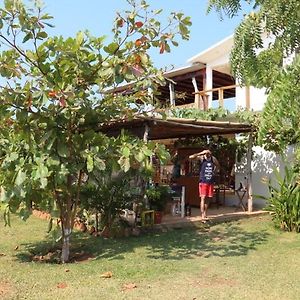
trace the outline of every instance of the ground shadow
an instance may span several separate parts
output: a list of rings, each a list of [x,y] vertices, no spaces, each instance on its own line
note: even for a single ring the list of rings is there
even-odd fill
[[[249,231],[242,229],[238,222],[228,222],[221,225],[204,226],[199,229],[179,229],[166,232],[151,232],[138,237],[134,237],[114,239],[105,239],[101,237],[96,237],[77,232],[72,236],[71,261],[89,260],[89,258],[98,259],[120,260],[124,259],[124,254],[134,252],[137,248],[142,247],[146,248],[146,256],[151,259],[172,260],[192,259],[198,256],[208,257],[215,256],[223,257],[247,255],[250,250],[256,250],[258,245],[266,243],[269,235],[266,230],[254,231]],[[59,258],[60,244],[55,245],[49,239],[38,243],[30,244],[23,244],[24,251],[18,253],[16,258],[23,262],[34,260],[49,263],[59,263]]]

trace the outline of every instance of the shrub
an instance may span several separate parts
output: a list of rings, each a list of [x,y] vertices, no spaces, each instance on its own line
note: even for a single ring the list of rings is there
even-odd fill
[[[285,175],[282,177],[277,170],[275,170],[276,180],[274,185],[270,180],[268,185],[270,194],[270,198],[265,198],[268,204],[266,210],[270,211],[272,215],[275,226],[287,231],[293,231],[300,232],[300,189],[299,172],[294,168],[289,168],[285,167]]]
[[[155,210],[158,211],[163,211],[165,207],[168,200],[169,200],[171,196],[171,190],[169,186],[150,186],[146,191],[146,195],[149,201],[150,207],[150,208]]]

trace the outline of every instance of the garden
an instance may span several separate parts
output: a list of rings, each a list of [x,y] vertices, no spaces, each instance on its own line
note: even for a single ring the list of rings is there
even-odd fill
[[[197,228],[171,230],[167,232],[154,232],[135,237],[113,239],[113,238],[96,237],[89,234],[75,231],[72,242],[71,264],[59,264],[60,249],[55,242],[55,236],[47,233],[48,222],[33,216],[26,223],[13,215],[13,226],[0,229],[0,299],[41,299],[63,299],[95,299],[174,299],[297,299],[300,292],[299,278],[300,262],[299,256],[300,244],[300,234],[279,231],[274,229],[270,216],[265,216],[209,226],[204,224]]]

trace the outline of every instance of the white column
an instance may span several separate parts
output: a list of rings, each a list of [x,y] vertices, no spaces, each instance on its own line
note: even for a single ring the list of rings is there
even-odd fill
[[[181,201],[181,217],[184,218],[185,216],[185,186],[182,186]]]
[[[253,198],[252,179],[252,169],[251,165],[252,159],[252,149],[253,141],[252,132],[250,132],[249,135],[248,145],[247,158],[247,178],[248,184],[247,188],[248,196],[248,213],[251,213],[253,210]]]
[[[205,85],[204,90],[209,90],[213,88],[213,70],[208,64],[206,67],[206,87]],[[209,92],[207,93],[208,97],[208,108],[211,108],[212,106],[212,92]]]

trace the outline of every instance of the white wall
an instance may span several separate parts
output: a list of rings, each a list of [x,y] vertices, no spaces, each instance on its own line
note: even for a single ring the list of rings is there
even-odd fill
[[[251,165],[252,175],[252,179],[253,201],[254,207],[260,208],[265,206],[265,201],[258,196],[263,196],[267,197],[269,195],[267,182],[271,179],[274,183],[275,179],[274,170],[275,168],[279,170],[281,175],[283,175],[285,166],[287,165],[289,166],[294,157],[294,147],[291,146],[287,149],[285,155],[287,160],[285,163],[282,159],[281,156],[276,154],[273,152],[264,150],[262,147],[256,146],[252,148],[253,152],[253,156]],[[243,183],[247,181],[247,176],[246,159],[244,159],[239,163],[237,163],[236,168],[235,180],[236,184],[236,188],[238,188],[241,181]]]
[[[252,87],[250,87],[250,109],[256,111],[261,111],[267,99],[267,95],[265,93],[265,89],[260,89]],[[243,108],[247,107],[246,106],[246,88],[244,87],[237,87],[236,90],[236,109]]]

